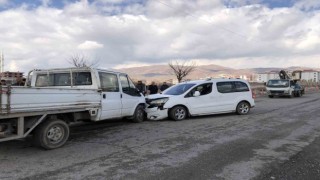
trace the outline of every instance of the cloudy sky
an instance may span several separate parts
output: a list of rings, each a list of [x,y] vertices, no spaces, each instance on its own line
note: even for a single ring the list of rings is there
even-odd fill
[[[0,49],[5,54],[5,70],[20,71],[25,71],[36,68],[47,68],[72,66],[67,61],[76,54],[81,54],[94,61],[99,61],[99,68],[116,68],[158,64],[165,64],[172,60],[193,60],[200,64],[216,64],[236,68],[261,67],[276,67],[299,66],[320,67],[320,0],[314,0],[67,0],[0,0]]]

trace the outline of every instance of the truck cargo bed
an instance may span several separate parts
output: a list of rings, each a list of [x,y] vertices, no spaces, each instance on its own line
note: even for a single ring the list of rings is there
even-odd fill
[[[37,88],[33,87],[18,87],[2,86],[0,89],[0,118],[6,115],[10,114],[27,112],[46,111],[83,108],[100,107],[101,103],[100,93],[96,91],[98,90],[88,89],[60,88],[41,87]]]

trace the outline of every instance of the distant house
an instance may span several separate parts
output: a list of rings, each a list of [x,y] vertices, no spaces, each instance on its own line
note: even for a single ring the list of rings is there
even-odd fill
[[[257,77],[256,81],[259,82],[266,82],[271,79],[279,79],[279,72],[273,71],[269,71],[271,72],[259,73],[258,72]]]
[[[21,72],[11,72],[8,71],[0,73],[0,78],[1,80],[5,80],[7,83],[8,84],[13,84],[17,82],[17,80],[21,80],[23,77],[23,73]]]
[[[313,70],[305,70],[301,72],[301,80],[311,81],[315,82],[319,82],[319,73],[320,75],[319,71]]]
[[[298,72],[300,73],[298,74],[291,78],[295,79],[298,79],[307,81],[318,82],[320,81],[320,72],[315,70],[302,70]],[[269,72],[261,73],[257,74],[257,78],[256,81],[259,82],[266,82],[271,79],[279,79],[279,72],[273,71]],[[292,73],[292,71],[289,71],[288,74],[291,75]]]

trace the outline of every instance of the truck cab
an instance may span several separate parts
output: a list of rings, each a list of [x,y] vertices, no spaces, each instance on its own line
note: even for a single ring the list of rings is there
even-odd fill
[[[304,93],[303,87],[296,82],[298,81],[294,81],[289,79],[271,79],[273,80],[269,80],[266,84],[267,93],[269,98],[274,98],[272,97],[277,96],[298,97],[302,96]]]

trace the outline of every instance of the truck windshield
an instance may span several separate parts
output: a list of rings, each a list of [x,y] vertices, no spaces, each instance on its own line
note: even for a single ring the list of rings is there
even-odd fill
[[[289,87],[289,80],[269,80],[267,84],[267,87]]]
[[[180,95],[184,93],[189,90],[189,89],[195,85],[196,84],[180,84],[173,86],[165,91],[164,92],[163,94],[168,95]]]

